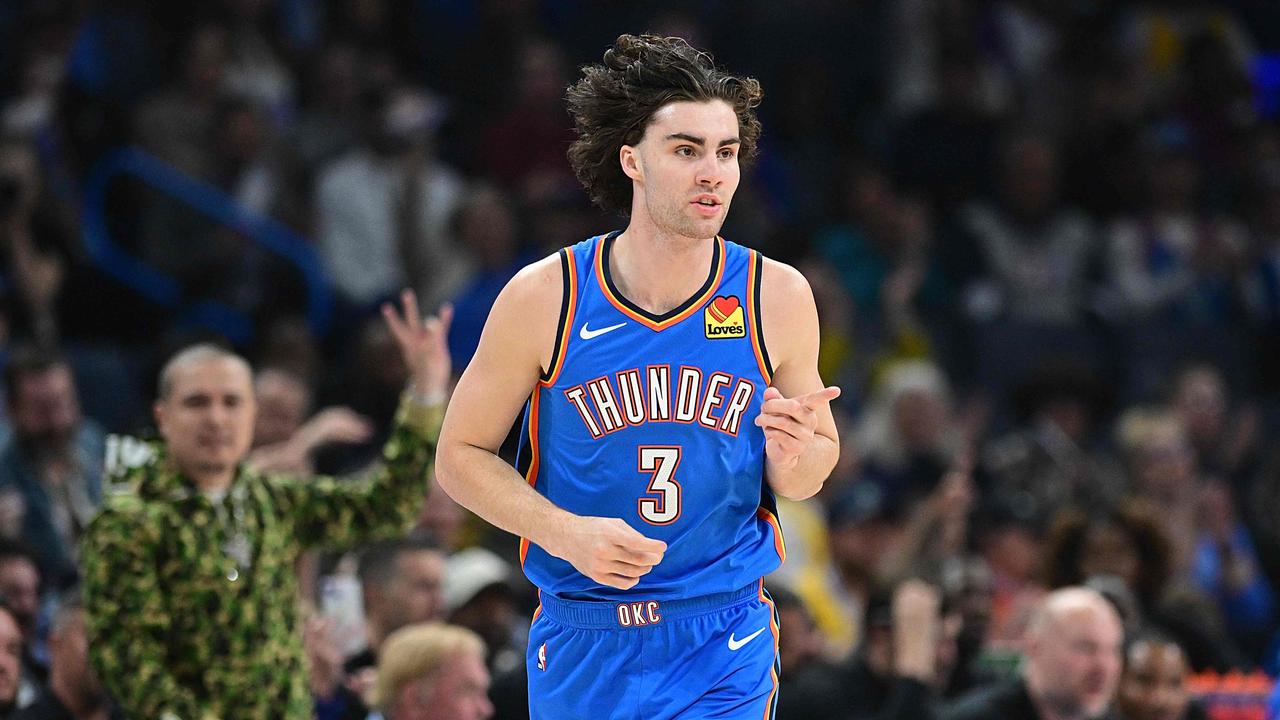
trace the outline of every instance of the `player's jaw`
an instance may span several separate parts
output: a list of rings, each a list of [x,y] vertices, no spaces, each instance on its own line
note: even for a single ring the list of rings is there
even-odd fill
[[[726,218],[731,198],[722,193],[707,191],[704,187],[693,192],[681,195],[677,201],[668,206],[661,219],[655,217],[659,226],[669,234],[699,240],[716,237]]]

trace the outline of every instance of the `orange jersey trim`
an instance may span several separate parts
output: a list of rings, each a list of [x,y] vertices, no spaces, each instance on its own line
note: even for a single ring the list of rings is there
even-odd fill
[[[655,331],[660,331],[684,320],[700,310],[707,301],[713,297],[722,280],[725,264],[725,250],[723,237],[716,236],[716,244],[717,265],[714,272],[714,278],[705,291],[684,310],[679,314],[661,321],[655,321],[628,308],[612,291],[606,281],[604,270],[603,249],[605,241],[602,239],[595,248],[595,270],[597,281],[606,299],[619,311],[631,319]]]
[[[759,582],[758,595],[760,600],[770,608],[769,626],[773,639],[775,662],[770,668],[770,675],[772,683],[772,687],[763,713],[762,720],[772,720],[773,714],[773,707],[779,688],[779,677],[777,669],[777,662],[779,651],[780,630],[777,621],[777,610],[775,604],[764,592],[764,582],[763,577]]]
[[[568,344],[571,336],[578,292],[577,286],[576,263],[573,251],[563,251],[566,264],[565,287],[565,299],[566,307],[562,323],[557,329],[556,341],[553,347],[554,354],[547,372],[539,380],[539,385],[546,387],[553,386],[563,367]]]
[[[757,509],[757,517],[765,521],[773,528],[775,549],[781,562],[785,562],[786,555],[785,544],[780,524],[775,515],[766,508],[762,506]]]
[[[540,391],[535,389],[530,400],[528,427],[530,450],[530,462],[525,475],[526,482],[531,486],[535,485],[538,475],[540,463],[540,455],[538,441],[538,411]],[[523,568],[530,544],[528,538],[520,537],[519,553],[520,563]]]

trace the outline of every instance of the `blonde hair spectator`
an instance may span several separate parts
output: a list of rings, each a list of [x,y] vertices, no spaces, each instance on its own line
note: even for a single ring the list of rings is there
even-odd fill
[[[431,708],[435,717],[445,720],[482,720],[492,715],[493,709],[488,699],[489,677],[485,664],[485,647],[480,637],[468,629],[439,623],[419,623],[402,628],[388,636],[379,654],[378,673],[373,699],[387,720],[418,717],[418,708]]]

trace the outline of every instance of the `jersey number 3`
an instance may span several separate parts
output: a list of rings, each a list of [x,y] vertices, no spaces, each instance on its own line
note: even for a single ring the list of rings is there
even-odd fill
[[[678,519],[681,513],[681,485],[673,478],[681,457],[681,448],[676,446],[639,446],[638,451],[638,471],[651,475],[647,490],[648,495],[638,499],[637,504],[639,514],[645,522],[655,525],[667,525]]]

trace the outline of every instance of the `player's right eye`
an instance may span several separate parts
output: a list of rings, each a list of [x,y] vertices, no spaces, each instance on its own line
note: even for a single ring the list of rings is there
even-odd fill
[[[689,157],[693,156],[694,152],[693,147],[687,146],[679,146],[676,150],[676,154],[685,157]]]

